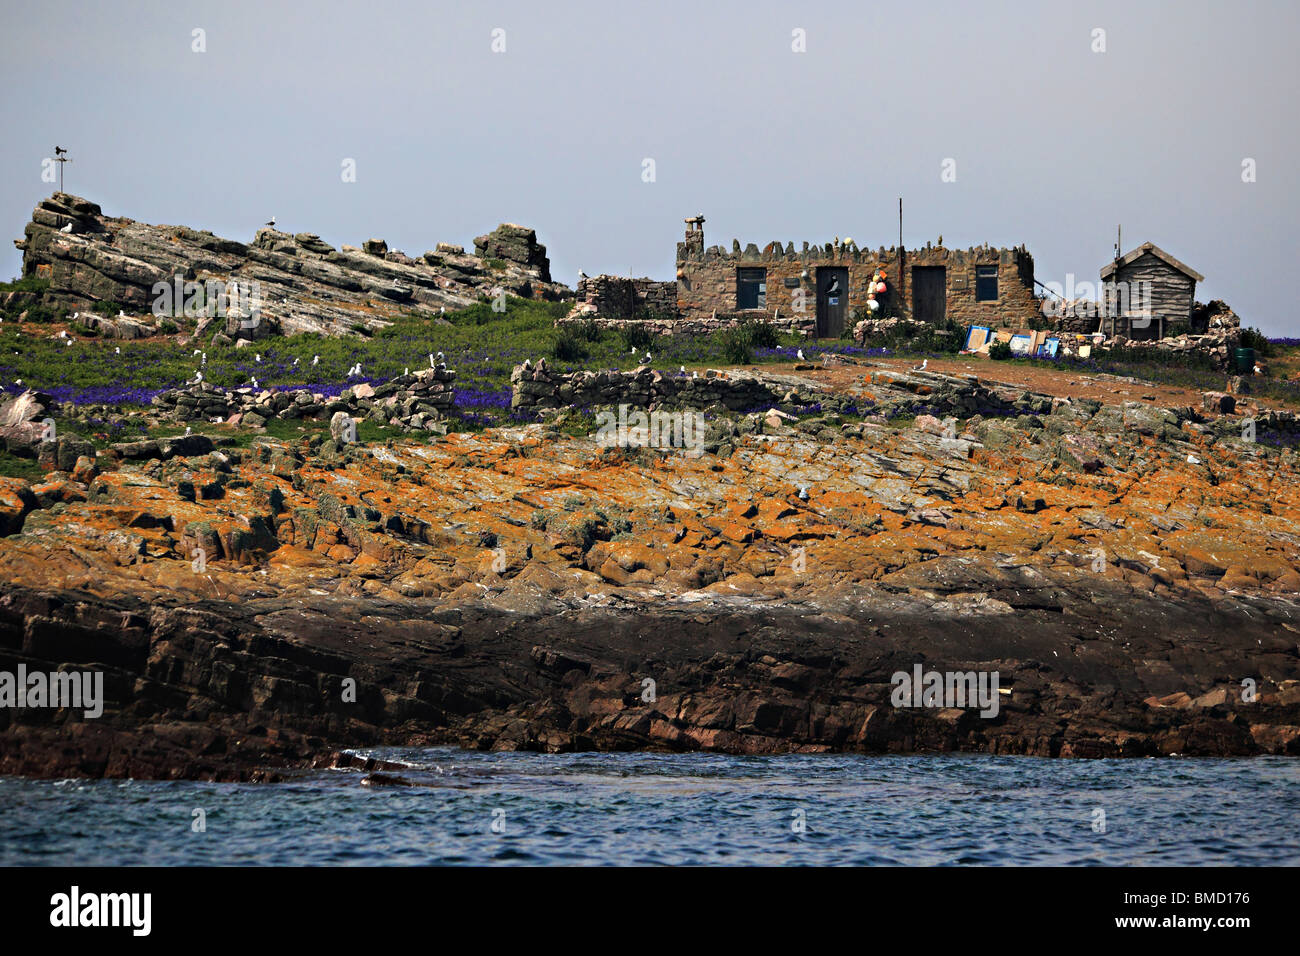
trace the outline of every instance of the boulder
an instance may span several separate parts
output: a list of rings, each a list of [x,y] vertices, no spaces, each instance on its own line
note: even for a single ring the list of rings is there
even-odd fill
[[[1202,405],[1205,410],[1221,414],[1231,414],[1235,412],[1236,401],[1233,396],[1225,392],[1205,392],[1202,396]]]
[[[538,278],[545,282],[550,282],[549,260],[544,246],[537,243],[535,230],[515,224],[503,223],[495,231],[474,239],[476,254],[482,258],[503,260],[525,266],[536,271]]]

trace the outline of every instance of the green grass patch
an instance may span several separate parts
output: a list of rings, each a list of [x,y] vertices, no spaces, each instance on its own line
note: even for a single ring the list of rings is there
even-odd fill
[[[31,482],[35,482],[43,478],[45,473],[35,459],[20,457],[6,450],[0,450],[0,476],[22,479]]]

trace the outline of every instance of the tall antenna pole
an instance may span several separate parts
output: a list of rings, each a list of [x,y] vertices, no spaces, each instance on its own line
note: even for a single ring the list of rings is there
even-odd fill
[[[905,307],[904,303],[906,302],[905,280],[906,271],[905,266],[905,253],[903,243],[903,202],[900,196],[898,201],[899,217],[899,294],[900,306]]]
[[[64,164],[70,161],[65,155],[59,155],[60,150],[57,146],[55,159],[59,164],[59,193],[64,192]]]

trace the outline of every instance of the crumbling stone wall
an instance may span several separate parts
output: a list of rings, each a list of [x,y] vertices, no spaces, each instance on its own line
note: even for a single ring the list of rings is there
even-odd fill
[[[603,274],[593,277],[580,278],[577,289],[577,309],[585,315],[611,319],[674,319],[678,316],[676,300],[676,283],[656,281],[647,277],[631,278]]]
[[[208,421],[218,417],[224,421],[238,415],[239,424],[261,426],[271,419],[289,420],[318,417],[343,412],[359,420],[368,418],[380,423],[411,430],[426,429],[447,415],[454,405],[455,371],[440,367],[422,370],[395,378],[378,386],[362,383],[344,390],[338,397],[328,397],[303,389],[272,391],[249,388],[227,389],[203,382],[164,392],[154,397],[152,404],[178,421]]]
[[[512,408],[531,409],[614,406],[626,404],[640,408],[659,407],[701,409],[720,404],[733,411],[746,411],[783,401],[788,390],[744,373],[710,371],[700,377],[662,372],[646,367],[628,371],[582,371],[566,374],[550,370],[543,359],[536,366],[520,365],[512,371]]]

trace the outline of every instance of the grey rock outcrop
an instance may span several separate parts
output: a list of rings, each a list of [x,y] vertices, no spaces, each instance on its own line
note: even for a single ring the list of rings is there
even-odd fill
[[[498,259],[521,266],[534,271],[540,281],[549,283],[551,279],[546,247],[537,243],[535,230],[512,223],[503,223],[495,230],[474,240],[476,253],[479,257],[487,259]]]
[[[247,244],[183,226],[149,225],[122,217],[106,217],[97,204],[69,194],[58,193],[38,204],[17,246],[23,253],[23,275],[50,279],[44,304],[55,311],[90,310],[96,303],[116,303],[130,315],[151,313],[159,296],[153,291],[157,283],[218,281],[260,291],[260,317],[256,325],[228,315],[176,316],[177,324],[204,336],[225,335],[233,339],[311,332],[334,335],[375,331],[405,313],[460,309],[502,291],[523,297],[559,300],[573,297],[570,289],[550,281],[548,260],[532,229],[506,225],[484,237],[479,255],[467,255],[460,247],[441,243],[436,254],[413,258],[389,249],[382,240],[368,240],[362,248],[346,245],[336,249],[311,232],[292,234],[265,227]],[[500,259],[491,268],[482,259]]]

